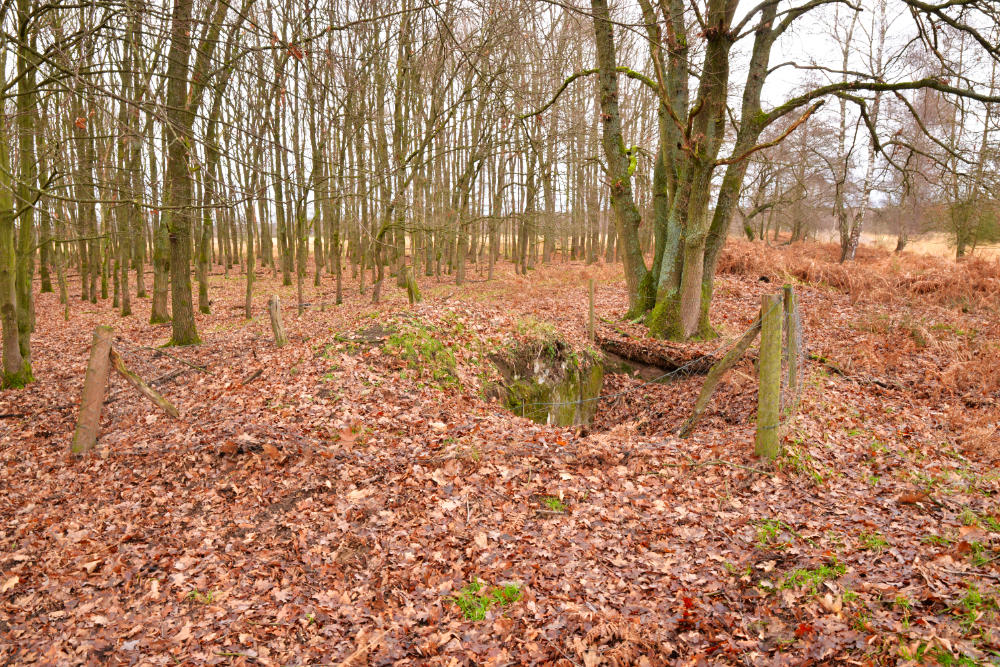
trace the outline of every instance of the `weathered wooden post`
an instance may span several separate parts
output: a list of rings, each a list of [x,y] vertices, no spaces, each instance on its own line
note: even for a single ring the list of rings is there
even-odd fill
[[[288,340],[285,333],[281,316],[280,305],[280,300],[277,294],[274,294],[269,298],[268,309],[276,346],[280,348],[287,344]]]
[[[410,305],[415,305],[421,301],[421,297],[418,285],[415,278],[414,270],[412,266],[407,266],[405,269],[405,281],[408,298]]]
[[[783,290],[784,322],[785,334],[785,356],[787,360],[787,387],[789,399],[785,407],[787,413],[794,412],[798,407],[801,389],[798,380],[800,348],[799,350],[801,320],[799,316],[797,295],[791,285],[784,285]]]
[[[757,429],[755,445],[755,455],[773,460],[780,452],[779,432],[782,342],[782,327],[783,315],[781,306],[783,299],[781,295],[762,295],[762,316],[759,370]]]
[[[588,339],[591,344],[594,344],[595,340],[595,283],[593,278],[589,278],[589,301],[588,334]]]
[[[92,449],[96,444],[105,392],[110,371],[110,352],[113,331],[112,327],[102,325],[95,328],[90,356],[83,386],[78,420],[71,447],[73,453],[80,454]]]

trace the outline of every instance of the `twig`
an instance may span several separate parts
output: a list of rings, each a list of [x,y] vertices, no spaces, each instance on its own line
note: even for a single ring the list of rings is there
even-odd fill
[[[580,664],[568,656],[560,647],[550,640],[546,639],[547,642],[565,659],[577,667],[580,667]]]
[[[243,380],[242,380],[241,384],[246,385],[262,375],[264,369],[257,369]]]
[[[991,573],[968,571],[955,570],[953,569],[942,567],[937,567],[938,570],[951,574],[962,576],[979,576],[989,578],[1000,581],[1000,575],[996,575]]]
[[[209,375],[215,375],[206,368],[185,360],[169,353],[160,348],[156,348],[145,346],[140,346],[141,349],[149,350],[159,355],[163,355],[175,360],[194,369]]]
[[[366,654],[373,646],[379,642],[386,633],[386,631],[382,631],[378,636],[371,640],[367,641],[364,645],[360,647],[339,664],[338,667],[348,667],[353,664],[354,660]]]
[[[698,467],[714,465],[723,465],[731,467],[769,476],[773,476],[774,473],[756,468],[734,463],[719,459],[697,462],[692,459],[686,463],[668,464],[660,464],[666,467]]]

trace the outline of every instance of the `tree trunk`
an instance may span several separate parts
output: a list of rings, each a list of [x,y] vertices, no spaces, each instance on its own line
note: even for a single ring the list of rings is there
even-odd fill
[[[188,162],[194,117],[189,108],[188,89],[191,50],[191,34],[194,29],[192,18],[192,0],[175,0],[171,22],[171,41],[168,58],[167,87],[167,126],[164,131],[170,135],[168,145],[166,179],[167,186],[166,199],[170,208],[169,229],[172,334],[170,345],[188,345],[200,342],[196,329],[193,309],[191,283],[192,185]]]
[[[627,317],[638,317],[647,308],[648,272],[639,244],[638,230],[641,219],[633,194],[629,166],[630,158],[625,149],[618,100],[619,92],[613,28],[606,0],[591,0],[595,33],[600,84],[600,103],[602,127],[602,142],[608,169],[608,176],[611,181],[611,204],[615,214],[615,225],[619,242],[623,245],[622,252],[630,308]]]

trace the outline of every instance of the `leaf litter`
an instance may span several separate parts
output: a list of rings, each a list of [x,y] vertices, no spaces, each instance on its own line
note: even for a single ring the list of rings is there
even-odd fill
[[[203,345],[157,352],[170,330],[146,324],[148,302],[138,301],[134,318],[120,319],[106,307],[72,302],[69,325],[52,295],[38,295],[35,367],[39,381],[22,391],[0,393],[0,412],[29,415],[0,421],[0,662],[20,664],[524,664],[886,664],[997,659],[1000,546],[996,360],[1000,322],[987,266],[963,312],[943,265],[930,268],[947,300],[897,279],[898,295],[860,269],[846,286],[828,257],[810,256],[814,282],[796,278],[797,251],[734,244],[724,262],[712,318],[724,339],[690,346],[705,354],[750,325],[763,294],[778,280],[797,279],[809,350],[845,372],[809,361],[804,401],[783,435],[785,453],[773,468],[751,457],[756,395],[752,358],[730,371],[691,438],[674,437],[701,387],[697,375],[661,385],[608,374],[596,420],[587,428],[536,425],[483,398],[481,388],[495,373],[487,356],[512,338],[525,317],[548,322],[573,346],[584,348],[587,278],[596,278],[600,325],[655,348],[640,326],[616,321],[626,305],[619,268],[571,263],[539,267],[529,279],[501,269],[497,280],[456,287],[426,280],[424,303],[411,307],[393,290],[377,308],[355,290],[342,306],[320,305],[331,296],[320,291],[303,317],[295,316],[293,293],[260,276],[258,304],[273,290],[282,295],[289,346],[274,349],[265,316],[242,320],[242,282],[216,275],[214,314],[197,316]],[[97,453],[77,460],[67,456],[92,326],[113,321],[127,363],[145,378],[168,378],[158,387],[181,411],[181,420],[166,418],[113,380]],[[454,383],[384,347],[385,336],[418,325],[454,357]],[[455,602],[471,581],[488,591],[518,590],[510,604],[487,604],[469,621]],[[772,253],[767,267],[792,267],[762,283],[756,252]],[[557,498],[563,511],[550,511],[545,498]],[[891,389],[863,380],[889,378]]]

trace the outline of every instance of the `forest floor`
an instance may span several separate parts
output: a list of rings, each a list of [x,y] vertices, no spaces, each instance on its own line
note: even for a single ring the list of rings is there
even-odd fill
[[[1000,656],[1000,263],[978,260],[962,263],[866,250],[849,268],[835,264],[833,247],[813,245],[773,249],[734,241],[721,261],[713,319],[723,338],[691,345],[699,351],[714,351],[749,327],[764,294],[791,280],[800,294],[808,350],[841,370],[812,359],[806,367],[804,400],[783,434],[784,453],[774,466],[752,457],[756,390],[751,359],[727,374],[704,419],[687,440],[672,435],[691,409],[703,377],[650,385],[619,375],[606,375],[601,405],[591,428],[556,428],[530,422],[483,398],[483,384],[496,374],[487,357],[528,330],[550,324],[576,348],[584,348],[588,277],[595,277],[602,330],[624,330],[652,348],[641,327],[617,321],[626,306],[620,267],[557,262],[520,277],[504,264],[490,283],[477,273],[461,288],[423,278],[423,302],[412,308],[394,283],[376,307],[347,280],[344,305],[332,306],[332,279],[306,289],[313,304],[298,317],[293,289],[261,272],[252,321],[240,310],[244,281],[237,271],[211,277],[212,314],[196,317],[203,345],[162,350],[170,326],[148,326],[149,299],[134,299],[136,316],[122,319],[109,306],[72,300],[68,323],[54,294],[39,294],[33,347],[36,384],[0,395],[0,421],[0,664],[370,664],[589,665],[980,664]],[[104,323],[115,326],[116,346],[128,364],[147,379],[169,377],[158,386],[182,413],[172,420],[114,377],[97,450],[79,459],[67,455],[93,328]],[[264,302],[271,292],[281,293],[290,345],[273,346]]]

